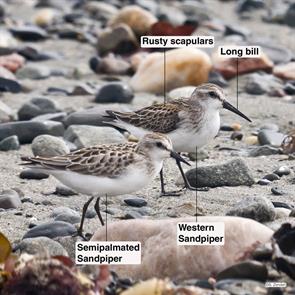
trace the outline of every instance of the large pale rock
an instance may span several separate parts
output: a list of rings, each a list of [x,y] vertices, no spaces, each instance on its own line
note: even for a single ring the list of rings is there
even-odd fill
[[[212,66],[210,58],[204,51],[194,48],[182,48],[168,51],[166,54],[166,91],[179,87],[191,85],[196,86],[208,81],[208,76]],[[164,62],[163,53],[152,53],[144,59],[140,64],[137,71],[130,81],[130,85],[135,91],[139,91],[157,93],[162,93],[164,86]]]
[[[152,277],[163,278],[168,277],[172,280],[197,279],[205,279],[212,275],[216,274],[239,261],[243,260],[243,255],[258,244],[268,242],[274,232],[267,227],[253,220],[239,217],[230,217],[206,216],[197,218],[199,222],[225,222],[225,244],[222,246],[177,246],[176,236],[177,226],[177,222],[195,221],[195,218],[188,218],[160,220],[125,220],[108,224],[108,241],[140,241],[142,246],[142,263],[138,265],[113,266],[113,269],[121,276],[144,280]],[[93,241],[105,241],[105,227],[100,227],[91,239]]]
[[[151,13],[144,9],[138,6],[134,5],[129,5],[131,6],[126,6],[122,9],[114,17],[110,19],[108,25],[114,27],[118,25],[123,23],[128,25],[134,32],[136,35],[140,36],[145,34],[148,33],[151,27],[158,20]]]
[[[243,74],[254,72],[262,70],[263,71],[270,72],[273,67],[273,62],[269,59],[267,55],[262,52],[260,58],[243,58],[239,59],[238,71],[240,75]],[[212,61],[214,66],[214,70],[221,73],[225,79],[229,79],[235,77],[237,74],[237,58],[230,58],[221,56],[216,52],[212,57]]]
[[[273,73],[276,76],[283,79],[294,80],[295,80],[295,62],[291,62],[283,65],[279,65],[274,68]]]

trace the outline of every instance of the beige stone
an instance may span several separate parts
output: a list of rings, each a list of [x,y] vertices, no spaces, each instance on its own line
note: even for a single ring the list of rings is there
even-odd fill
[[[37,25],[43,27],[52,24],[56,16],[57,16],[56,11],[50,8],[43,8],[45,9],[41,9],[38,11],[36,13],[33,17],[33,22]]]
[[[166,91],[179,87],[191,85],[196,86],[208,81],[208,76],[211,69],[211,64],[210,57],[203,50],[192,48],[181,48],[167,51],[166,56]],[[157,93],[163,93],[164,89],[164,62],[163,53],[152,53],[144,59],[140,64],[137,71],[130,81],[130,85],[135,91],[139,91]]]
[[[247,136],[244,141],[245,141],[246,144],[251,145],[257,145],[258,143],[258,137],[253,135],[249,136]]]
[[[148,33],[152,25],[156,22],[157,22],[157,18],[153,16],[150,12],[138,6],[134,5],[129,5],[131,6],[126,6],[122,9],[113,17],[112,17],[108,23],[109,26],[116,26],[122,23],[127,24],[133,31],[136,35],[140,36]]]
[[[152,277],[163,278],[168,277],[172,280],[195,279],[205,279],[216,274],[222,270],[234,264],[238,261],[245,259],[247,254],[251,248],[255,248],[260,243],[264,243],[270,240],[273,231],[264,225],[253,220],[239,217],[235,217],[225,216],[221,217],[215,216],[198,217],[199,222],[225,222],[225,242],[224,246],[177,246],[176,235],[177,223],[184,221],[195,221],[195,218],[186,218],[159,220],[127,220],[115,222],[108,224],[108,241],[140,241],[142,246],[142,261],[141,265],[135,265],[113,266],[113,269],[120,275],[124,277],[131,277],[137,280],[142,279],[144,280]],[[100,227],[91,239],[93,241],[105,241],[105,227]]]
[[[295,80],[295,62],[290,62],[290,63],[282,65],[275,66],[273,72],[274,75],[280,78],[285,79],[291,80]]]

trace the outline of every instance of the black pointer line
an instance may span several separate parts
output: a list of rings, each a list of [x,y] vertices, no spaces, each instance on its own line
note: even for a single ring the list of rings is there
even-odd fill
[[[196,212],[195,210],[196,218],[196,222],[198,222],[198,198],[197,183],[197,145],[196,148],[196,167],[195,182],[195,189],[196,187],[195,194],[195,198]]]
[[[166,51],[164,47],[164,53],[163,51],[164,57],[164,89],[163,87],[164,95],[164,103],[166,103]]]
[[[108,241],[108,237],[107,224],[107,208],[108,204],[107,193],[106,196],[106,212],[105,216],[106,214],[105,226],[106,240],[107,241]]]
[[[236,70],[237,74],[236,85],[236,95],[237,103],[236,101],[237,105],[237,109],[239,109],[239,91],[238,93],[239,86],[238,88],[239,82],[239,58],[236,58]]]

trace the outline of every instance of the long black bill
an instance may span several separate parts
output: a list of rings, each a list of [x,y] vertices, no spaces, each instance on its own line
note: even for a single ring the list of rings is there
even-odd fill
[[[228,102],[224,100],[223,103],[223,108],[224,108],[242,117],[247,120],[247,121],[252,122],[248,117],[241,112],[231,104]]]
[[[171,151],[170,156],[176,160],[176,161],[185,163],[186,164],[190,166],[191,166],[190,163],[189,163],[176,152],[175,151]]]

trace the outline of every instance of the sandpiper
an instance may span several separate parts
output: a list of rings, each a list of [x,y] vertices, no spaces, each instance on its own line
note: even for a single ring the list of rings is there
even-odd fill
[[[180,152],[195,152],[197,148],[201,148],[217,135],[220,128],[220,109],[225,108],[237,114],[250,122],[251,120],[226,100],[223,90],[215,84],[207,83],[197,87],[190,97],[171,100],[166,103],[157,104],[143,108],[134,112],[119,112],[107,110],[108,118],[115,120],[107,124],[124,129],[128,131],[136,137],[141,138],[148,132],[158,132],[169,136],[173,144],[175,151]],[[192,189],[186,178],[179,162],[178,164],[185,183],[185,187]]]
[[[104,224],[99,208],[99,196],[115,196],[134,192],[144,187],[154,179],[162,169],[164,158],[172,157],[189,165],[179,154],[172,149],[172,142],[167,136],[157,133],[148,133],[137,143],[132,143],[108,145],[100,145],[81,149],[62,156],[46,157],[22,157],[23,163],[39,171],[52,175],[65,185],[80,193],[92,196],[83,207],[81,223],[77,233],[82,236],[82,232],[84,220],[87,208],[93,199],[97,197],[95,209],[102,224]]]

